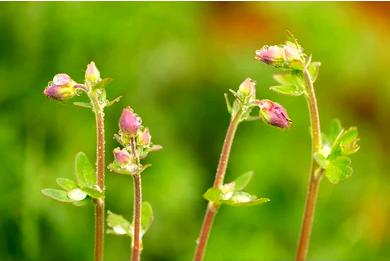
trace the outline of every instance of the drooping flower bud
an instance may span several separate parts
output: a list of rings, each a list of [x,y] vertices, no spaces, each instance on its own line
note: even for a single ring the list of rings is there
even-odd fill
[[[50,85],[45,88],[44,93],[47,97],[57,100],[66,100],[71,98],[76,94],[77,88],[77,83],[73,81],[69,75],[61,73],[54,76],[53,81],[48,84]]]
[[[285,54],[286,62],[289,68],[296,69],[303,69],[304,65],[303,61],[302,60],[302,51],[299,45],[296,44],[288,41],[284,46],[284,49],[283,47]]]
[[[119,122],[119,127],[122,132],[130,136],[132,136],[136,135],[141,126],[141,120],[133,111],[130,107],[127,107],[123,109]]]
[[[265,100],[257,100],[256,103],[260,109],[260,114],[264,120],[264,121],[273,126],[275,126],[281,128],[289,128],[291,124],[291,120],[289,118],[286,110],[284,107],[277,103],[267,99],[263,99]]]
[[[256,51],[256,54],[255,59],[256,59],[263,62],[267,64],[273,65],[277,67],[280,67],[284,65],[285,55],[283,48],[279,46],[275,45],[276,46],[265,46],[261,49]]]
[[[237,93],[241,98],[246,99],[244,98],[249,98],[249,100],[255,99],[256,95],[255,81],[249,78],[248,78],[244,80],[244,81],[240,86]]]
[[[148,128],[145,128],[144,130],[138,133],[139,137],[139,143],[144,146],[146,146],[150,145],[151,141],[151,137],[150,132]]]
[[[113,154],[116,161],[122,166],[128,164],[131,160],[131,156],[127,150],[125,149],[116,148],[113,150]]]
[[[96,66],[94,62],[92,60],[87,66],[87,68],[85,74],[85,80],[90,83],[95,84],[101,80],[100,75],[100,73]]]

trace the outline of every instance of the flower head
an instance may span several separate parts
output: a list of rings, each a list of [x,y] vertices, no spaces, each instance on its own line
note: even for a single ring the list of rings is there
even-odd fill
[[[87,68],[85,74],[85,79],[86,81],[94,84],[100,81],[101,80],[100,75],[100,73],[96,66],[94,62],[92,60],[87,66]]]
[[[122,132],[130,136],[135,136],[140,128],[142,122],[140,118],[134,113],[132,109],[128,106],[129,107],[124,108],[121,115],[119,122],[119,127]]]
[[[275,126],[281,128],[289,128],[291,125],[291,121],[288,116],[286,109],[284,107],[277,103],[267,99],[262,99],[264,100],[257,100],[256,103],[260,109],[260,114],[264,120],[264,121],[273,126]]]
[[[276,66],[281,66],[283,65],[285,56],[284,55],[284,51],[282,47],[276,45],[274,46],[265,46],[261,49],[256,51],[256,54],[255,59],[256,59],[263,62],[267,64],[270,64]]]
[[[66,100],[71,98],[76,94],[78,86],[76,82],[73,81],[69,75],[62,73],[54,76],[53,81],[48,84],[50,85],[45,88],[44,93],[47,97],[57,100]]]
[[[122,166],[126,165],[127,164],[131,161],[131,156],[127,150],[125,149],[116,148],[113,150],[113,154],[116,161]]]

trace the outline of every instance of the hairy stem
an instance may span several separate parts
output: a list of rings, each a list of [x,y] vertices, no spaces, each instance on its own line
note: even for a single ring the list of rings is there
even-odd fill
[[[241,117],[241,113],[239,111],[235,116],[230,122],[225,138],[217,169],[213,187],[218,188],[222,186],[223,184],[227,166],[231,149],[235,134]],[[220,206],[212,202],[209,202],[206,211],[203,222],[198,239],[193,260],[195,261],[199,261],[203,260],[207,243],[214,219],[219,207]]]
[[[296,261],[305,261],[307,256],[310,240],[315,209],[316,205],[319,186],[322,174],[322,172],[316,172],[318,168],[318,165],[314,158],[314,153],[319,151],[321,147],[321,135],[319,115],[316,97],[312,80],[310,74],[306,68],[303,73],[307,89],[307,99],[309,110],[311,126],[312,142],[312,159],[309,182],[305,206],[303,221],[297,251],[296,257]]]
[[[103,111],[104,107],[100,105],[97,97],[98,96],[94,95],[90,97],[95,115],[96,119],[97,139],[97,148],[96,171],[97,185],[103,193],[103,198],[97,199],[95,203],[96,203],[95,212],[95,261],[103,261],[104,249],[104,211],[105,207],[104,194],[105,187],[104,186],[104,175],[105,155],[104,124],[104,113]]]
[[[134,182],[134,193],[133,220],[134,228],[133,232],[132,251],[132,256],[131,260],[134,261],[139,261],[142,249],[141,221],[142,205],[142,191],[141,176],[142,175],[138,174],[133,176]]]

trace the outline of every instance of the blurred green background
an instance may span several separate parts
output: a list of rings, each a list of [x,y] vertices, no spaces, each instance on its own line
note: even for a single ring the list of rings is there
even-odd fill
[[[381,261],[390,260],[390,188],[389,184],[390,112],[390,51],[390,3],[384,3],[160,3],[37,3],[2,3],[0,8],[0,261],[20,260],[61,261],[92,260],[93,242],[93,206],[80,208],[55,202],[42,196],[40,188],[55,187],[55,177],[73,177],[73,158],[78,151],[84,151],[93,161],[95,150],[94,116],[85,109],[47,99],[41,92],[55,73],[65,72],[81,82],[87,62],[95,61],[104,77],[111,77],[115,80],[108,88],[109,97],[124,96],[120,103],[107,110],[106,116],[107,162],[112,160],[111,150],[118,145],[110,138],[117,130],[117,121],[122,107],[129,104],[141,115],[146,126],[150,127],[154,142],[164,146],[164,150],[147,159],[154,165],[143,176],[144,198],[152,203],[155,213],[155,222],[144,238],[143,261],[182,261],[191,259],[206,203],[201,196],[212,183],[229,116],[226,112],[223,95],[230,88],[236,89],[247,76],[257,80],[258,97],[279,101],[287,108],[294,124],[290,130],[284,131],[267,126],[261,122],[244,123],[239,128],[228,168],[227,181],[248,170],[254,170],[256,174],[247,191],[272,198],[271,202],[262,206],[243,208],[223,207],[218,215],[209,242],[206,261],[272,261],[293,260],[299,232],[308,178],[310,151],[307,108],[304,99],[277,95],[267,89],[273,82],[271,75],[275,70],[254,60],[254,51],[263,45],[282,43],[286,38],[286,30],[292,31],[313,59],[323,62],[316,85],[322,126],[325,131],[333,117],[339,117],[345,126],[358,125],[361,138],[361,151],[353,157],[354,176],[339,185],[332,185],[324,178],[320,191],[309,256],[310,260]],[[132,214],[132,184],[129,178],[106,172],[107,208],[130,219]],[[106,260],[129,260],[130,239],[106,235]]]

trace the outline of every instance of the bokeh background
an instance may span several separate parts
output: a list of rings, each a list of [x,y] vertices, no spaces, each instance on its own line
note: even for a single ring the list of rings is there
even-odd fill
[[[284,104],[295,124],[289,131],[283,131],[267,126],[261,122],[244,123],[239,128],[233,149],[227,175],[227,182],[247,170],[254,170],[256,174],[247,191],[272,198],[269,204],[245,208],[223,207],[218,215],[209,242],[206,261],[272,261],[293,260],[299,232],[308,178],[310,151],[307,108],[304,99],[278,95],[269,91],[274,70],[255,61],[253,52],[263,45],[282,43],[286,38],[286,30],[292,31],[313,59],[323,62],[316,85],[322,126],[326,131],[332,118],[339,117],[345,126],[358,125],[361,138],[361,151],[353,157],[354,176],[339,185],[332,185],[324,178],[320,191],[309,256],[310,260],[381,261],[390,260],[390,188],[389,184],[390,112],[390,51],[390,3],[189,3],[75,3],[3,3],[0,7],[0,259],[6,261],[61,261],[92,260],[93,242],[93,206],[77,207],[58,203],[41,195],[40,188],[55,187],[55,177],[73,177],[73,158],[78,151],[84,151],[93,161],[95,150],[94,118],[89,110],[50,100],[42,95],[43,88],[55,73],[65,72],[81,82],[87,62],[94,60],[104,76],[115,79],[108,89],[109,97],[123,96],[122,101],[106,111],[107,163],[112,160],[111,150],[118,145],[110,138],[117,130],[117,120],[124,105],[131,105],[142,116],[145,124],[150,127],[155,142],[163,145],[165,149],[147,159],[154,165],[143,174],[144,198],[153,204],[156,220],[144,239],[143,261],[182,261],[191,259],[206,204],[201,196],[212,183],[229,116],[225,108],[223,93],[236,88],[248,76],[256,80],[259,97],[272,99]],[[132,214],[132,184],[129,178],[106,172],[107,208],[130,219]],[[106,235],[106,261],[129,260],[130,239]]]

